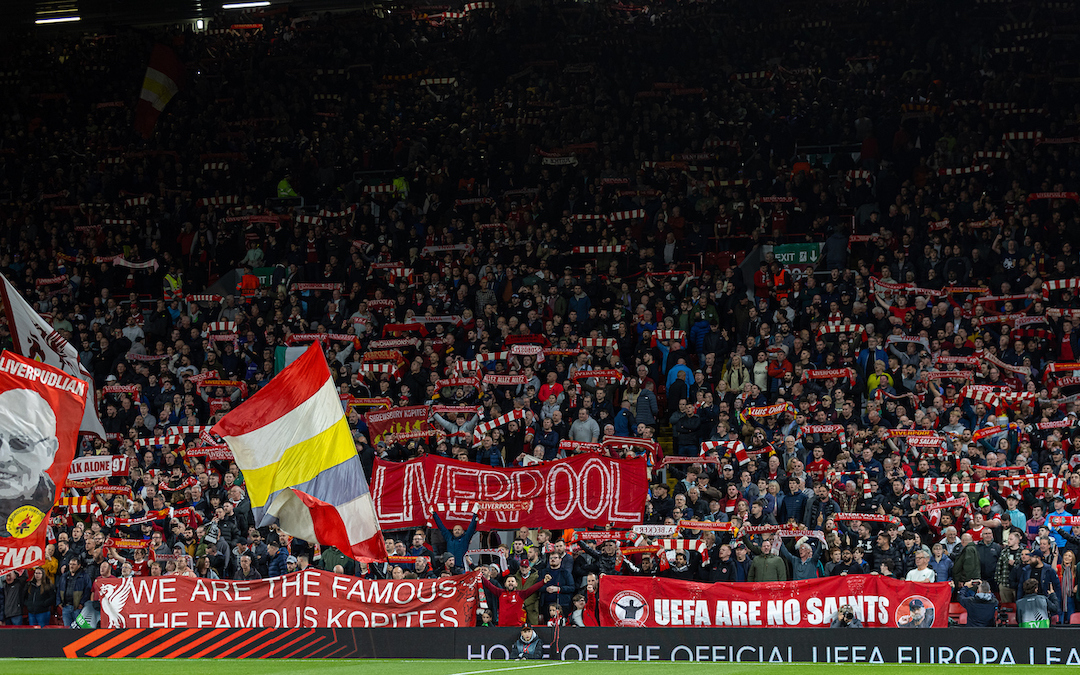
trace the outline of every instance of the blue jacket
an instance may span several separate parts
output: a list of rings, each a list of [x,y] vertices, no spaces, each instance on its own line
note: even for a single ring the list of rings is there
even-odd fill
[[[648,425],[654,425],[657,421],[656,416],[659,411],[657,398],[654,392],[644,389],[639,394],[635,407],[634,413],[638,422]]]
[[[542,582],[546,575],[553,577],[541,587],[540,598],[541,608],[546,608],[552,604],[559,604],[564,610],[568,609],[572,595],[577,589],[570,571],[562,567],[554,570],[549,567],[537,572]],[[549,593],[547,589],[550,586],[558,586],[560,590],[556,593]]]
[[[745,560],[740,562],[734,555],[731,559],[734,569],[736,582],[746,582],[748,577],[748,573],[752,563],[752,559],[748,556]]]
[[[1074,514],[1066,510],[1061,513],[1054,511],[1047,516],[1044,524],[1050,531],[1050,536],[1054,538],[1058,547],[1063,548],[1066,546],[1067,542],[1057,530],[1059,529],[1067,533],[1073,532],[1071,526],[1056,526],[1052,525],[1050,520],[1052,517],[1065,516],[1070,516]]]
[[[633,437],[635,432],[636,424],[633,414],[627,409],[620,408],[614,417],[614,426],[616,435],[622,437]]]
[[[970,587],[965,587],[960,590],[958,600],[967,612],[968,616],[966,625],[970,627],[995,627],[998,607],[998,602],[992,595],[988,598],[978,596]]]
[[[77,607],[90,601],[92,583],[89,575],[85,569],[81,569],[73,577],[69,572],[65,572],[58,577],[57,586],[57,604],[62,606],[67,604],[68,591],[72,592],[72,605]]]
[[[935,571],[936,577],[936,582],[945,582],[951,580],[951,573],[953,565],[952,559],[947,555],[943,555],[940,561],[936,560],[932,555],[928,566]]]
[[[804,510],[807,503],[807,498],[805,494],[800,491],[792,495],[784,495],[777,507],[776,517],[777,523],[781,524],[786,523],[788,519],[793,518],[800,523],[803,520]]]
[[[544,448],[544,457],[545,461],[551,460],[557,457],[559,450],[559,434],[554,430],[545,432],[542,428],[535,433],[533,443],[534,445],[542,445]]]
[[[268,556],[268,576],[271,577],[281,576],[287,573],[287,568],[286,564],[289,556],[289,552],[285,547],[280,547],[277,555],[272,557]]]
[[[464,567],[464,561],[469,547],[469,543],[476,530],[478,515],[474,514],[468,527],[461,537],[454,537],[452,533],[445,525],[437,512],[433,513],[434,521],[442,534],[446,544],[446,549],[453,557],[455,561],[455,565],[459,567]]]

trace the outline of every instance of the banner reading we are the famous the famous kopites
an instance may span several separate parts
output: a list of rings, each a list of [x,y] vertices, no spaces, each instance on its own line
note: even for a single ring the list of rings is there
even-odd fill
[[[599,606],[601,626],[663,627],[668,626],[704,627],[828,627],[842,605],[850,605],[855,616],[867,627],[947,627],[951,591],[949,583],[916,583],[874,575],[850,575],[789,582],[741,583],[702,583],[660,578],[608,576],[600,582]]]
[[[447,526],[469,523],[474,505],[479,510],[478,527],[482,529],[512,529],[524,524],[534,527],[559,529],[590,526],[601,523],[623,528],[641,523],[648,491],[648,482],[645,459],[616,459],[588,453],[525,468],[493,468],[428,455],[402,463],[376,460],[371,485],[377,516],[384,529],[423,526],[429,515],[435,509]]]
[[[252,581],[229,581],[177,576],[120,578],[98,578],[93,586],[101,600],[102,628],[279,628],[458,627],[475,625],[478,598],[479,572],[435,579],[367,580],[310,568],[287,575]]]
[[[0,357],[0,574],[39,564],[44,558],[49,513],[66,481],[74,454],[89,389],[88,383],[61,370],[4,350]]]

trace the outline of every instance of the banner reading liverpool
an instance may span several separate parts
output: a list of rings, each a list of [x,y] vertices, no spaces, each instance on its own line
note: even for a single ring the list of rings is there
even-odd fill
[[[192,577],[168,577],[98,578],[93,585],[101,601],[102,628],[292,628],[453,627],[472,626],[476,622],[478,572],[435,579],[369,580],[309,568],[286,575],[252,581],[223,581]]]
[[[478,528],[483,529],[512,529],[524,524],[533,527],[557,529],[609,524],[620,528],[642,523],[648,484],[645,459],[615,459],[587,453],[526,468],[492,468],[428,455],[402,463],[376,461],[371,486],[378,518],[384,528],[391,529],[424,525],[431,510],[440,510],[441,519],[450,526],[469,523],[474,507],[479,511]]]
[[[59,491],[65,483],[74,454],[89,387],[85,382],[56,368],[4,351],[0,356],[0,574],[37,564],[43,559],[46,542],[47,518]]]
[[[408,407],[397,407],[390,410],[366,413],[366,420],[369,430],[369,443],[374,445],[381,441],[392,441],[387,435],[394,434],[405,434],[411,432],[423,431],[433,429],[428,421],[430,410],[429,406],[410,406]]]
[[[700,583],[681,580],[607,575],[601,580],[599,603],[601,626],[661,627],[670,626],[703,627],[828,627],[842,606],[850,606],[855,616],[867,627],[891,627],[914,628],[947,627],[951,592],[949,583],[916,583],[874,575],[849,575],[790,582],[740,583]]]

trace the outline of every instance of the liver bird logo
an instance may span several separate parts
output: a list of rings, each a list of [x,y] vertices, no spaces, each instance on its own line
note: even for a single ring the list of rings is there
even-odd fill
[[[101,610],[109,619],[108,628],[126,628],[126,619],[123,614],[123,609],[135,588],[132,578],[124,578],[113,584],[102,584],[99,592],[101,596]]]

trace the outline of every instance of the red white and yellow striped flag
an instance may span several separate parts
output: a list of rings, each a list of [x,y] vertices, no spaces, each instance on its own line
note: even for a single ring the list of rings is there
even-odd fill
[[[153,49],[145,76],[135,116],[135,130],[145,138],[149,138],[161,112],[180,89],[184,79],[184,68],[172,49],[164,45],[158,44]]]

